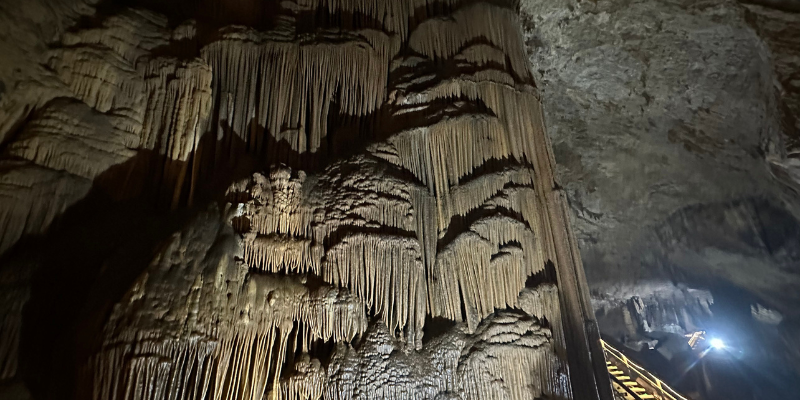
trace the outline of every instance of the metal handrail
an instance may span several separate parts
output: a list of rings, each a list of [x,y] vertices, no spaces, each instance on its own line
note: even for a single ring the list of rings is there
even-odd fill
[[[632,397],[637,400],[642,400],[641,397],[623,382],[613,375],[610,375],[611,380],[619,386],[624,390]]]
[[[635,372],[645,381],[651,386],[659,391],[663,399],[674,400],[690,400],[680,394],[665,383],[642,367],[629,360],[624,354],[601,339],[601,344],[605,352],[621,362],[631,370]]]

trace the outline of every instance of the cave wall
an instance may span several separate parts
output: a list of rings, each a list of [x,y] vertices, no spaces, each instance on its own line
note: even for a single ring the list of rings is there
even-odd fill
[[[297,2],[16,0],[0,3],[0,248],[1,374],[9,391],[32,391],[36,399],[71,392],[83,398],[132,397],[258,395],[255,388],[218,382],[251,381],[242,371],[219,372],[223,353],[264,355],[258,382],[280,396],[333,397],[345,392],[361,398],[395,385],[381,397],[523,398],[533,392],[567,395],[571,390],[565,364],[582,363],[586,380],[594,373],[563,345],[588,332],[579,317],[591,318],[577,256],[556,249],[574,248],[563,230],[558,186],[543,171],[555,168],[566,194],[601,330],[616,337],[663,331],[682,333],[713,326],[734,306],[747,317],[728,327],[765,346],[750,353],[800,369],[800,290],[799,165],[798,2],[791,0],[518,1]],[[156,384],[167,392],[127,392],[126,385],[174,380],[173,371],[209,374],[198,387]],[[494,379],[512,372],[497,359],[520,358],[547,376],[527,375],[505,386]],[[556,167],[549,159],[539,112],[553,144]],[[573,301],[566,309],[562,282],[573,282]],[[240,333],[261,341],[262,349],[239,342]],[[572,319],[560,334],[555,313]],[[140,371],[125,378],[111,371]]]
[[[526,47],[540,91],[560,176],[568,194],[576,232],[602,331],[617,337],[660,331],[687,333],[700,328],[707,329],[726,317],[725,305],[740,302],[747,318],[725,326],[727,335],[740,342],[749,354],[759,354],[787,369],[800,366],[795,338],[800,274],[800,230],[797,183],[798,94],[797,81],[800,18],[795,1],[682,1],[678,0],[606,1],[524,1],[520,3]],[[750,307],[767,307],[786,317],[777,327],[750,317]]]
[[[611,398],[610,388],[580,258],[570,226],[566,198],[554,178],[555,165],[514,2],[446,1],[109,1],[43,0],[3,4],[3,27],[0,98],[0,280],[3,288],[0,366],[3,392],[38,399],[338,399],[413,398],[460,399]]]

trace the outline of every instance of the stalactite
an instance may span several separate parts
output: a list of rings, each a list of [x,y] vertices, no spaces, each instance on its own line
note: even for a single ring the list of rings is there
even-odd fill
[[[313,210],[304,205],[304,192],[303,185],[307,175],[301,171],[294,171],[285,167],[275,167],[268,176],[257,173],[250,178],[232,186],[228,191],[229,196],[241,193],[254,200],[249,202],[239,203],[238,216],[246,218],[249,223],[249,230],[260,235],[280,234],[292,237],[309,238],[313,235],[311,227],[314,220]]]
[[[536,320],[516,313],[500,312],[487,323],[483,323],[475,334],[469,337],[464,349],[472,350],[463,356],[464,360],[458,365],[459,380],[466,398],[475,399],[496,399],[500,398],[523,399],[534,399],[542,396],[559,393],[554,385],[558,385],[558,361],[549,350],[550,333],[547,329],[540,326]]]
[[[325,399],[336,400],[370,398],[368,399],[404,399],[437,398],[447,393],[458,393],[457,371],[465,340],[462,329],[455,328],[445,333],[443,337],[434,340],[435,345],[415,353],[403,351],[405,344],[393,336],[383,324],[378,322],[371,325],[358,347],[338,346],[328,368],[327,375],[328,385],[325,392]]]
[[[533,237],[537,240],[535,248],[531,249],[534,254],[532,260],[534,266],[537,266],[531,273],[536,273],[542,268],[547,257],[547,249],[543,243],[543,240],[546,236],[547,230],[541,217],[542,208],[539,196],[535,189],[531,187],[526,187],[514,186],[505,189],[497,195],[491,198],[486,202],[486,206],[499,208],[517,212],[533,233]]]
[[[509,58],[513,72],[522,79],[530,80],[530,73],[528,67],[528,61],[523,50],[521,33],[517,30],[502,28],[506,26],[519,26],[518,17],[515,11],[511,9],[498,7],[490,4],[479,2],[456,11],[447,18],[436,18],[427,20],[414,30],[410,37],[409,42],[412,49],[432,59],[438,58],[447,59],[458,53],[469,41],[478,39],[484,40],[501,50]]]
[[[460,97],[464,96],[471,99],[480,99],[503,121],[509,132],[513,132],[509,137],[509,145],[513,159],[520,160],[524,159],[532,164],[542,182],[552,182],[552,176],[544,173],[548,171],[553,171],[555,163],[551,152],[546,151],[549,141],[543,130],[543,123],[541,119],[541,105],[536,94],[535,89],[529,86],[520,86],[512,87],[491,82],[480,82],[462,81],[456,86],[446,83],[432,88],[428,94],[434,98]],[[522,109],[528,112],[515,112]]]
[[[327,252],[323,271],[325,280],[335,285],[347,287],[374,309],[375,314],[380,314],[387,323],[390,329],[402,331],[408,328],[408,336],[416,341],[424,323],[427,293],[424,283],[424,270],[420,258],[419,243],[413,239],[387,235],[373,234],[355,234],[344,238]]]
[[[144,79],[147,107],[144,114],[141,144],[142,148],[153,150],[173,160],[185,161],[196,148],[201,136],[206,132],[211,106],[211,84],[212,74],[210,68],[204,63],[197,59],[179,63],[175,60],[162,58],[140,63],[140,74]]]
[[[419,0],[397,1],[373,0],[298,0],[297,3],[302,7],[315,10],[324,9],[333,14],[341,13],[346,15],[360,13],[368,16],[383,24],[385,28],[403,38],[407,37],[410,21],[415,18],[423,18],[427,15],[422,11],[422,15],[417,14],[420,10],[425,10],[430,6],[447,7],[457,6],[465,0]]]
[[[27,124],[17,140],[7,148],[7,154],[30,161],[43,167],[55,170],[62,170],[74,175],[90,179],[94,178],[111,166],[127,160],[136,153],[131,149],[139,145],[138,135],[117,128],[119,118],[106,116],[93,110],[82,103],[57,100],[39,113]],[[92,162],[87,162],[85,154],[96,154]]]
[[[295,362],[295,373],[285,380],[281,382],[280,396],[275,397],[287,400],[318,400],[323,398],[325,388],[327,381],[327,376],[326,372],[320,365],[319,360],[311,359],[307,354],[303,354],[301,360]]]
[[[165,243],[108,317],[99,350],[86,363],[86,398],[117,400],[178,400],[414,398],[531,399],[541,396],[572,397],[565,358],[570,320],[564,318],[575,290],[548,284],[526,289],[526,280],[572,250],[554,192],[553,161],[512,3],[451,0],[299,0],[277,4],[277,15],[261,28],[234,26],[212,27],[186,20],[172,29],[171,19],[146,11],[125,10],[64,35],[63,46],[54,46],[47,64],[68,100],[57,100],[29,113],[32,117],[5,151],[0,186],[0,216],[2,247],[48,224],[67,207],[85,195],[98,175],[146,150],[165,164],[152,166],[174,209],[204,183],[197,169],[214,170],[220,161],[253,161],[252,176],[233,182],[226,192],[223,218],[216,209],[202,213]],[[12,375],[18,358],[13,342],[19,340],[20,306],[2,318],[9,323],[0,330],[0,376]],[[328,366],[317,360],[318,340],[335,347]],[[422,339],[446,318],[454,324],[425,344]],[[47,206],[22,204],[31,196],[49,197]],[[168,55],[190,41],[179,58]],[[426,328],[426,316],[437,321]]]
[[[320,292],[297,292],[291,284],[259,280],[267,285],[257,283],[259,276],[252,276],[238,301],[244,317],[238,321],[220,321],[219,325],[203,334],[194,331],[190,338],[178,337],[174,339],[158,335],[143,333],[116,335],[109,339],[102,352],[92,360],[91,368],[94,372],[94,399],[203,399],[208,395],[213,399],[261,399],[266,390],[279,390],[281,370],[287,352],[295,352],[298,347],[307,349],[312,339],[347,341],[367,328],[362,303],[354,303],[336,289],[328,288]],[[304,337],[297,340],[298,331],[304,332]],[[298,321],[303,328],[298,328],[292,321]],[[189,375],[194,370],[194,379]]]
[[[217,231],[213,217],[198,222],[173,238],[113,312],[106,327],[103,349],[90,362],[93,398],[100,399],[243,399],[260,400],[267,390],[279,394],[282,366],[286,355],[308,348],[312,340],[349,341],[366,329],[367,323],[363,302],[340,289],[328,286],[311,288],[302,276],[269,276],[250,273],[233,260],[236,251],[209,254],[211,242],[232,249],[239,247],[231,232]],[[174,298],[172,292],[188,293],[184,297]]]
[[[396,177],[386,176],[384,169],[379,166],[376,161],[359,157],[346,164],[338,163],[326,170],[317,183],[319,192],[316,196],[314,208],[317,209],[318,222],[314,228],[314,240],[319,243],[328,240],[337,240],[330,235],[343,228],[388,227],[410,232],[414,231],[414,208],[410,193],[418,189],[416,185]],[[355,165],[359,166],[360,174],[347,174],[346,171]]]
[[[551,343],[551,351],[552,363],[557,364],[557,371],[568,371],[566,348],[567,346],[561,315],[560,301],[556,284],[541,284],[533,288],[526,288],[521,291],[518,301],[518,307],[530,315],[547,321],[553,336]],[[542,381],[550,385],[549,393],[556,394],[566,398],[572,398],[571,384],[569,376],[563,373],[554,375],[551,370],[551,375],[543,377]]]
[[[502,49],[490,44],[476,44],[465,46],[453,57],[457,60],[467,62],[470,66],[487,67],[491,67],[495,66],[503,69],[506,65],[506,54]],[[479,72],[492,72],[497,70],[484,70]]]
[[[514,310],[503,310],[488,316],[473,334],[468,333],[460,323],[430,341],[424,350],[413,355],[399,350],[403,345],[379,324],[369,327],[359,348],[338,347],[327,371],[329,384],[324,399],[416,399],[420,398],[465,399],[528,399],[557,397],[565,393],[557,388],[563,384],[564,371],[558,371],[559,364],[550,352],[551,333],[537,319]]]
[[[101,26],[94,28],[66,32],[62,40],[64,45],[68,47],[73,47],[77,45],[92,45],[111,50],[122,59],[126,60],[130,64],[135,64],[139,58],[145,55],[151,50],[167,44],[172,33],[168,28],[168,19],[163,15],[141,8],[124,9],[121,13],[109,16],[103,20]]]
[[[166,29],[167,21],[163,16],[145,10],[129,10],[104,21],[103,26],[65,35],[63,41],[66,46],[53,51],[48,64],[71,90],[77,98],[101,112],[117,112],[138,122],[140,130],[143,108],[143,81],[136,71],[136,61],[150,50],[168,44],[170,32]]]
[[[520,185],[533,186],[533,171],[524,167],[506,168],[501,172],[482,175],[474,179],[456,186],[451,187],[446,196],[439,201],[444,203],[441,207],[444,211],[440,214],[439,225],[439,236],[443,236],[452,216],[464,216],[471,211],[485,204],[490,199],[500,192],[507,193],[510,189],[502,189],[508,185]],[[524,212],[531,212],[536,216],[535,197],[521,199],[525,206],[516,204],[507,206],[506,208],[520,212],[525,216],[531,215]],[[529,219],[529,223],[534,221]]]
[[[425,188],[419,188],[412,191],[412,202],[415,212],[416,233],[418,241],[422,247],[421,257],[425,270],[426,285],[428,285],[428,299],[427,308],[429,312],[435,309],[436,305],[432,304],[433,298],[433,291],[429,284],[433,279],[434,263],[436,262],[437,248],[437,226],[431,222],[436,214],[436,200]]]
[[[397,149],[402,165],[429,186],[432,194],[446,193],[450,185],[458,184],[460,178],[470,174],[477,167],[492,159],[503,160],[509,153],[507,134],[504,127],[496,119],[479,116],[464,116],[453,119],[447,119],[437,124],[405,132],[390,139]]]
[[[30,276],[10,276],[6,270],[0,273],[0,379],[7,380],[15,377],[20,363],[20,351],[19,346],[22,339],[23,308],[30,296],[30,287],[19,285],[20,281],[25,282],[30,280]]]
[[[244,256],[244,261],[249,265],[268,272],[281,272],[304,273],[311,272],[320,275],[319,266],[321,255],[317,248],[313,246],[310,240],[295,239],[276,235],[264,236],[257,236],[250,235],[243,240]]]
[[[406,105],[419,105],[439,99],[465,98],[473,101],[480,100],[496,115],[505,130],[505,147],[507,156],[519,161],[525,160],[534,163],[535,168],[538,154],[543,151],[533,141],[543,129],[540,118],[540,105],[533,89],[526,86],[509,86],[486,80],[475,81],[464,79],[453,79],[443,81],[430,88],[418,93],[397,95],[396,103]],[[524,113],[515,112],[519,109],[531,110]],[[523,132],[529,132],[538,134],[520,134]]]
[[[219,118],[256,151],[263,151],[268,134],[277,142],[286,141],[297,153],[316,152],[327,132],[327,119],[331,103],[336,101],[344,114],[363,116],[375,110],[384,99],[388,76],[386,66],[398,47],[390,38],[372,31],[330,38],[320,37],[298,42],[286,41],[286,33],[260,34],[250,31],[230,30],[223,34],[223,39],[204,48],[202,53],[214,72],[214,92],[218,94],[214,109],[219,111]],[[218,138],[226,133],[220,130]]]
[[[248,224],[237,223],[242,233],[243,259],[251,267],[271,272],[314,273],[329,283],[349,288],[379,314],[393,331],[402,333],[415,342],[419,340],[426,310],[427,294],[417,241],[404,237],[371,233],[370,229],[393,227],[409,233],[415,229],[410,192],[421,189],[401,180],[384,177],[366,178],[360,175],[342,175],[338,165],[334,165],[314,182],[318,194],[311,199],[303,199],[307,189],[303,189],[305,174],[296,175],[290,168],[274,167],[268,178],[260,174],[232,186],[228,195],[246,200],[238,205],[237,215],[247,218]],[[378,167],[374,161],[360,160],[363,169]],[[293,215],[303,215],[305,220],[284,219]],[[323,251],[322,244],[327,242],[338,243]],[[313,232],[299,230],[313,225]]]
[[[431,313],[455,320],[462,320],[461,311],[464,306],[469,329],[475,329],[479,321],[497,309],[515,306],[517,297],[525,282],[527,276],[537,272],[543,268],[543,263],[537,256],[536,239],[525,224],[508,217],[492,216],[476,221],[467,232],[459,234],[449,245],[440,251],[428,282],[431,298],[429,302],[432,306]]]
[[[52,94],[56,97],[32,112],[16,139],[8,144],[0,162],[4,165],[0,186],[0,227],[3,232],[0,242],[1,253],[25,234],[44,233],[56,217],[87,194],[93,181],[112,167],[132,159],[140,149],[157,150],[168,159],[183,161],[196,149],[199,136],[205,132],[210,103],[210,70],[198,60],[181,61],[171,58],[144,59],[154,49],[168,44],[171,36],[165,17],[145,10],[127,10],[104,20],[100,26],[66,33],[62,39],[63,45],[48,51],[47,66],[57,83],[49,82],[56,90],[41,93],[43,99]],[[162,183],[177,196],[187,174],[186,165],[174,170],[164,167]]]
[[[91,186],[91,181],[104,171],[133,157],[136,153],[130,148],[138,146],[138,136],[119,128],[113,123],[120,119],[102,114],[81,103],[60,98],[34,114],[15,141],[6,146],[1,163],[3,172],[0,176],[0,253],[8,248],[25,234],[38,234],[44,232],[56,217],[87,194]],[[86,154],[93,155],[90,160]]]
[[[3,204],[0,208],[0,252],[7,250],[24,235],[41,233],[65,210],[86,195],[91,187],[91,181],[60,171],[56,173],[49,169],[41,167],[31,162],[19,161],[5,162],[0,163],[5,170],[0,177],[0,200]]]
[[[566,344],[560,316],[561,312],[558,295],[558,290],[556,286],[552,284],[542,284],[534,288],[527,288],[521,291],[518,301],[518,306],[528,314],[541,319],[544,318],[549,322],[553,335],[555,350],[561,356],[565,356],[565,348]]]

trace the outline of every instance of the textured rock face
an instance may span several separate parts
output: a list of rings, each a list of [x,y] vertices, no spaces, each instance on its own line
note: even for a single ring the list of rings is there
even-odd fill
[[[666,314],[678,315],[649,330],[689,329],[711,316],[693,310],[706,301],[706,295],[695,296],[693,290],[729,285],[744,289],[749,295],[796,318],[800,278],[800,228],[795,175],[797,124],[797,58],[800,41],[795,33],[799,15],[766,7],[779,5],[790,10],[796,2],[754,2],[762,5],[744,5],[731,1],[550,1],[524,0],[521,5],[526,45],[540,91],[560,173],[568,193],[588,278],[598,307],[604,309],[621,304],[623,311],[635,308],[631,301],[674,309],[674,298],[696,298]],[[616,316],[600,327],[617,333],[629,323]],[[775,353],[786,354],[785,347]]]
[[[611,398],[580,259],[568,222],[566,198],[554,181],[554,163],[513,2],[462,1],[298,1],[104,2],[95,10],[90,3],[42,0],[15,11],[10,4],[1,17],[20,31],[21,41],[4,35],[2,45],[13,56],[1,63],[5,91],[0,99],[0,209],[3,297],[0,306],[0,379],[22,381],[36,399],[368,399],[451,398],[468,399]]]
[[[663,330],[676,333],[707,327],[732,301],[719,286],[741,288],[750,338],[800,366],[798,192],[800,188],[797,2],[788,0],[730,1],[520,1],[522,36],[514,4],[497,1],[158,1],[20,0],[0,3],[0,127],[0,377],[21,385],[2,385],[0,395],[32,391],[35,398],[386,398],[487,399],[596,396],[590,351],[592,317],[580,267],[565,222],[562,193],[550,175],[554,167],[538,104],[541,98],[603,329],[616,336]]]

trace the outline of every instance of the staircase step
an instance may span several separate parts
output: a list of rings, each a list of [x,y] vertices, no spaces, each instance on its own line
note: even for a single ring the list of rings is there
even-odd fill
[[[630,396],[630,395],[626,389],[625,391],[625,388],[615,383],[614,383],[613,387],[614,389],[617,393],[626,397]]]
[[[608,351],[604,351],[607,369],[612,379],[612,385],[616,399],[631,400],[657,400],[662,399],[662,397],[652,394],[654,389],[649,386],[645,387],[639,384],[638,380],[641,379],[647,380],[649,375],[646,370],[642,373],[636,372],[636,370],[625,362],[617,360]],[[625,374],[631,374],[637,378],[635,379]]]

